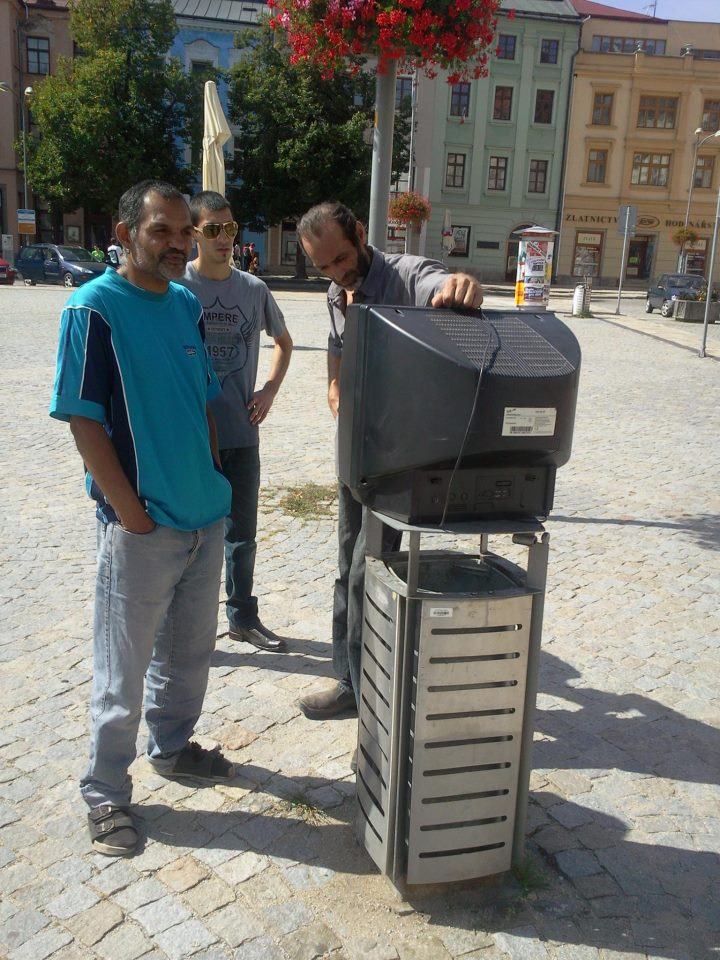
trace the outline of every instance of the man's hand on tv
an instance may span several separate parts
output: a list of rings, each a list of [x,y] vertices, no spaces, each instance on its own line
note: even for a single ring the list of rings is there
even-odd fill
[[[431,307],[450,307],[477,308],[483,303],[482,287],[476,279],[468,274],[458,273],[449,276],[446,282],[431,301]]]
[[[337,419],[339,410],[340,391],[339,390],[339,381],[334,379],[330,381],[328,388],[328,404],[334,418]]]

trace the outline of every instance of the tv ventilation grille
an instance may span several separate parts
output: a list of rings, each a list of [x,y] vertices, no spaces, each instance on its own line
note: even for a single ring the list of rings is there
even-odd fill
[[[560,352],[518,315],[506,314],[495,319],[492,324],[477,317],[446,312],[438,312],[428,316],[431,322],[478,367],[484,362],[485,372],[497,376],[511,376],[538,377],[560,376],[573,373],[574,368]]]

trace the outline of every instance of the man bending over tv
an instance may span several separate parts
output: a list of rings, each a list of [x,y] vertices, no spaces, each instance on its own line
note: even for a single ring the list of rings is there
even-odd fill
[[[298,223],[297,234],[304,251],[315,267],[332,280],[327,294],[331,326],[328,345],[328,403],[333,416],[337,419],[340,399],[339,383],[346,309],[352,302],[396,306],[476,308],[483,302],[482,288],[472,275],[451,272],[440,262],[412,255],[388,255],[366,243],[366,230],[349,208],[338,202],[325,202],[310,209]],[[309,719],[325,719],[356,714],[360,683],[362,612],[365,566],[366,532],[362,505],[353,498],[348,487],[339,481],[339,570],[334,589],[333,622],[333,665],[337,678],[331,687],[304,696],[297,704]],[[386,527],[383,531],[383,550],[398,550],[400,534]]]

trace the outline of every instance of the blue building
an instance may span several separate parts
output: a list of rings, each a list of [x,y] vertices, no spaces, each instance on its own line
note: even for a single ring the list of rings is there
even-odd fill
[[[208,67],[224,70],[230,69],[244,54],[234,46],[237,32],[257,25],[263,12],[267,10],[266,4],[260,0],[173,0],[178,31],[169,55],[178,59],[189,74],[197,74],[199,83],[203,83]],[[259,253],[261,265],[265,266],[268,261],[265,234],[258,234],[245,230],[241,238],[243,242],[254,242]],[[227,115],[227,84],[221,80],[218,84],[219,96]],[[235,149],[232,138],[225,146],[226,157],[230,160]],[[197,169],[197,190],[201,189],[201,162],[195,158]],[[231,169],[228,169],[227,185],[240,185],[232,177]],[[186,148],[186,162],[190,164],[192,159],[189,144]]]

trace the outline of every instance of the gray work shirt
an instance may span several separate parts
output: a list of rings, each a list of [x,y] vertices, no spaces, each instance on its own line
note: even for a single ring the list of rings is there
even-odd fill
[[[254,446],[259,442],[258,427],[250,423],[247,406],[255,390],[258,365],[261,327],[272,338],[280,337],[286,330],[283,315],[263,280],[232,267],[230,277],[219,282],[200,275],[192,264],[188,264],[181,282],[195,294],[202,304],[207,352],[223,390],[210,404],[217,423],[219,449]]]
[[[397,306],[428,306],[432,298],[444,284],[451,272],[441,262],[417,256],[405,254],[389,255],[370,246],[372,258],[369,270],[361,285],[354,293],[353,302]],[[329,353],[341,357],[347,304],[347,295],[345,290],[333,282],[328,289],[328,302],[331,324],[328,346]]]

